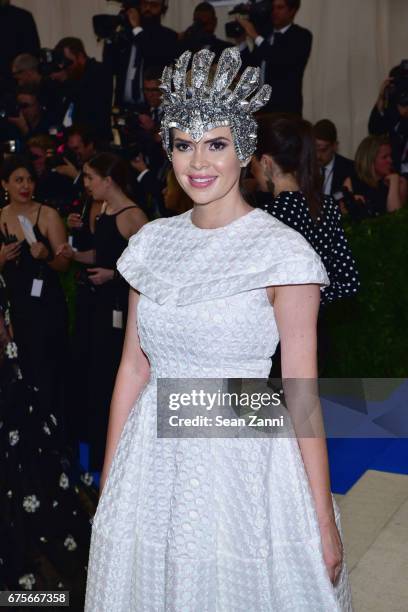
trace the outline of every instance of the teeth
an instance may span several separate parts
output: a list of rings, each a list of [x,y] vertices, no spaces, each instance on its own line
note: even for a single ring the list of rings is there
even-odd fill
[[[201,183],[205,183],[213,181],[215,177],[213,178],[205,178],[201,179],[197,178],[193,178],[191,179],[195,182]]]

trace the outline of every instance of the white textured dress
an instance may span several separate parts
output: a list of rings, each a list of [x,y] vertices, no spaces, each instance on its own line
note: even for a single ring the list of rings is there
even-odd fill
[[[279,338],[273,310],[266,295],[266,286],[329,282],[318,255],[298,233],[265,212],[255,209],[221,229],[200,229],[191,222],[191,212],[147,224],[132,239],[118,262],[118,270],[141,295],[138,303],[137,320],[141,345],[151,364],[151,378],[131,411],[123,431],[94,520],[88,572],[86,612],[331,612],[352,610],[349,584],[345,563],[335,588],[330,582],[322,556],[320,536],[313,500],[297,441],[293,438],[221,439],[179,439],[156,438],[156,379],[160,377],[194,378],[217,377],[267,378]],[[334,501],[337,522],[340,529],[338,506]]]

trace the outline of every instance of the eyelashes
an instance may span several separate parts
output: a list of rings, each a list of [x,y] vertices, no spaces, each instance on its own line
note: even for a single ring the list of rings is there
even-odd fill
[[[221,151],[225,149],[228,145],[225,142],[221,141],[215,141],[210,144],[209,149],[211,151]],[[177,150],[181,152],[185,152],[189,150],[191,147],[186,143],[176,143],[174,146]]]

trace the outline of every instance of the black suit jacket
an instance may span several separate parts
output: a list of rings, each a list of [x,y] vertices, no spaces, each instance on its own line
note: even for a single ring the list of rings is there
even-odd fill
[[[354,173],[354,164],[353,160],[351,160],[336,153],[335,158],[332,183],[331,190],[331,195],[343,190],[343,184],[346,178],[351,177]]]
[[[18,55],[22,53],[29,53],[38,56],[40,48],[40,42],[35,22],[31,13],[23,9],[12,6],[7,6],[0,9],[0,80],[11,80],[11,61]]]
[[[85,70],[81,78],[77,81],[68,81],[64,100],[63,115],[64,116],[71,102],[74,104],[73,122],[79,124],[85,124],[93,129],[97,137],[110,140],[111,134],[111,115],[113,88],[112,76],[103,64],[92,58],[87,60]]]
[[[192,51],[194,53],[198,51],[202,48],[206,48],[215,53],[217,59],[219,57],[223,50],[232,46],[232,44],[220,39],[214,35],[207,38],[205,45],[201,45],[199,41],[197,42],[191,39],[189,39],[182,41],[179,46],[178,56],[182,54],[186,50]]]
[[[266,62],[265,73],[265,83],[272,85],[272,95],[268,104],[265,108],[265,112],[282,112],[302,114],[303,104],[302,90],[304,73],[311,51],[313,38],[310,31],[293,23],[290,28],[283,34],[276,35],[273,45],[269,44],[268,40],[264,40],[260,46],[255,45],[252,53],[246,48],[241,55],[245,65],[261,66],[264,61]]]
[[[178,48],[178,40],[176,32],[159,24],[159,25],[145,29],[135,36],[130,31],[127,40],[125,39],[119,43],[105,44],[103,54],[103,64],[116,76],[115,99],[115,105],[122,106],[124,102],[124,93],[131,52],[133,44],[136,46],[136,74],[135,78],[138,82],[136,88],[142,83],[143,72],[148,68],[155,67],[162,69],[176,59]]]

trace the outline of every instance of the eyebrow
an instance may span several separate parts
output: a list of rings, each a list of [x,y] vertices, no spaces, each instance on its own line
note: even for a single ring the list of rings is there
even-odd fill
[[[221,137],[216,137],[211,139],[205,140],[204,143],[205,144],[221,141],[230,142],[228,138],[220,136]],[[174,139],[174,143],[195,144],[197,144],[195,142],[180,138],[181,137],[177,137]]]

